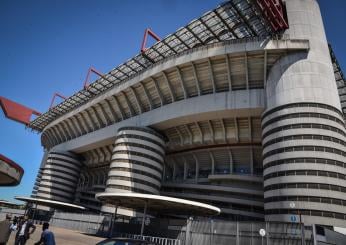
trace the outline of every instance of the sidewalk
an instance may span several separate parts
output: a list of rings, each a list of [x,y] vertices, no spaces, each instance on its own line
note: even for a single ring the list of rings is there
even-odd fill
[[[96,237],[83,234],[76,231],[66,229],[57,227],[50,227],[50,230],[54,233],[55,237],[56,244],[59,245],[61,244],[66,245],[93,245],[100,241],[104,240],[105,238]],[[42,226],[40,225],[36,225],[36,231],[32,234],[30,238],[27,242],[26,245],[32,245],[36,242],[39,241],[41,234],[42,230]],[[9,240],[8,245],[14,245],[15,232],[12,232],[11,236]]]

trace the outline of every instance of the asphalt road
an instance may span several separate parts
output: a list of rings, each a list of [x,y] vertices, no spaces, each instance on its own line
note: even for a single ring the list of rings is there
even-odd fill
[[[59,245],[61,244],[66,245],[93,245],[100,241],[106,239],[104,238],[97,237],[84,234],[83,234],[77,231],[70,230],[57,227],[50,227],[50,230],[54,233],[55,237],[56,244]],[[36,225],[36,231],[32,234],[30,238],[27,242],[26,245],[32,245],[40,239],[42,228],[40,225]],[[10,245],[14,245],[15,232],[12,232],[12,233],[9,240],[7,244]]]

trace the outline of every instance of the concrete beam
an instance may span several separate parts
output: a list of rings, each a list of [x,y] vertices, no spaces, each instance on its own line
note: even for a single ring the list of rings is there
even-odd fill
[[[195,124],[201,136],[201,140],[200,143],[203,144],[204,144],[204,135],[202,130],[198,122],[195,122]]]
[[[232,91],[232,82],[231,73],[231,69],[230,64],[231,66],[228,55],[226,53],[225,57],[227,69],[227,75],[229,87],[229,90]]]
[[[161,104],[162,107],[164,104],[164,99],[161,91],[155,78],[151,77],[151,79],[153,82],[155,88],[160,100]]]
[[[128,98],[127,94],[125,94],[127,93],[123,91],[119,93],[122,94],[124,96],[126,104],[129,109],[130,113],[131,118],[132,117],[137,114],[135,112],[135,111],[129,99]]]
[[[192,61],[191,64],[193,71],[195,81],[197,89],[198,94],[200,97],[201,93],[200,84],[198,78],[197,72],[195,66],[195,65]]]
[[[116,95],[112,96],[119,111],[120,111],[121,115],[122,118],[120,119],[124,120],[126,117],[123,107],[121,106]]]
[[[212,84],[213,89],[213,93],[216,93],[216,86],[215,81],[214,74],[211,61],[210,58],[208,58],[209,72],[210,79]]]
[[[143,82],[138,83],[140,84],[140,85],[143,89],[145,96],[148,101],[148,103],[151,111],[153,108],[153,103],[149,95],[149,93],[147,89],[143,83]]]
[[[105,101],[110,111],[113,118],[114,123],[115,122],[118,121],[118,118],[115,110],[111,103],[108,99],[105,99]]]
[[[135,99],[138,109],[140,114],[143,113],[143,109],[140,102],[138,97],[135,91],[132,87],[129,87],[129,88]]]
[[[114,122],[110,117],[108,113],[106,111],[103,105],[105,104],[100,103],[99,106],[101,110],[102,114],[102,115],[104,118],[106,122],[106,126],[107,125],[111,124],[111,122]]]
[[[184,95],[184,99],[188,98],[188,96],[185,83],[183,78],[179,67],[176,67],[176,70],[178,74],[178,78],[179,77],[182,88]]]
[[[168,87],[169,91],[171,95],[172,102],[175,102],[176,100],[176,96],[175,96],[173,88],[165,72],[163,70],[161,73],[164,78],[165,81]]]

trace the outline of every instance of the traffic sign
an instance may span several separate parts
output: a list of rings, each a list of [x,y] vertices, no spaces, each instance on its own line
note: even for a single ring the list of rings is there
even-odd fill
[[[290,219],[292,222],[296,222],[297,220],[296,216],[294,215],[293,214],[290,218]]]
[[[260,229],[259,232],[260,236],[264,237],[266,234],[266,233],[265,229]]]

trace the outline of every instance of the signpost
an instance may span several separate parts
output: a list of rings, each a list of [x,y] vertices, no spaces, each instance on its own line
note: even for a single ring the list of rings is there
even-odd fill
[[[299,221],[301,232],[301,244],[304,245],[305,245],[305,239],[304,224],[302,223],[302,219],[300,210],[298,208],[297,210],[299,217]],[[291,209],[292,209],[296,208],[296,204],[294,202],[290,202],[289,205]],[[295,215],[292,215],[291,217],[291,221],[294,222],[296,222],[296,218],[297,219]]]
[[[261,244],[263,245],[263,239],[266,234],[266,233],[265,229],[261,229],[260,228],[259,233],[261,237]]]
[[[147,227],[150,223],[150,218],[148,217],[147,216],[145,220],[145,224]]]
[[[296,222],[297,220],[296,216],[294,215],[293,214],[290,218],[291,222]]]

